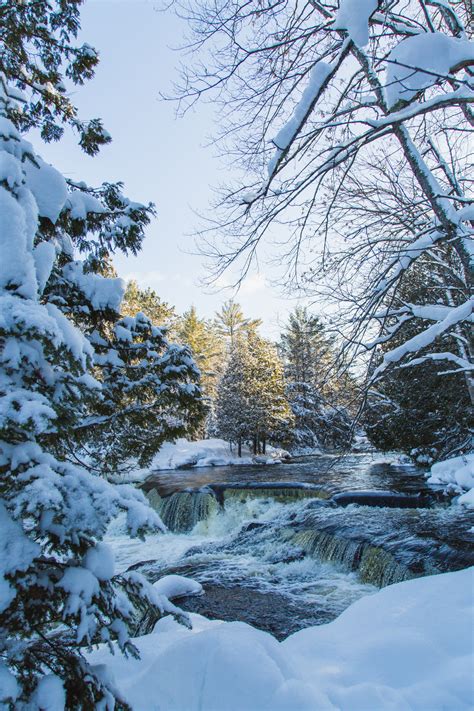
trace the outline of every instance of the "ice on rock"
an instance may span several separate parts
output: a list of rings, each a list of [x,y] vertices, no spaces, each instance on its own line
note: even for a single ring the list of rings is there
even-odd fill
[[[428,483],[453,486],[459,491],[466,491],[457,499],[457,503],[474,509],[474,452],[463,455],[439,462],[433,465],[428,475]]]
[[[400,101],[410,101],[419,91],[435,84],[439,78],[447,75],[457,67],[466,62],[474,63],[474,42],[457,38],[438,32],[425,32],[405,39],[396,46],[390,53],[387,59],[386,86],[385,90],[388,106],[393,107]]]
[[[358,47],[363,47],[367,45],[369,41],[369,19],[373,12],[377,10],[378,4],[377,0],[340,0],[339,10],[338,10],[333,27],[334,29],[347,31],[350,38]]]

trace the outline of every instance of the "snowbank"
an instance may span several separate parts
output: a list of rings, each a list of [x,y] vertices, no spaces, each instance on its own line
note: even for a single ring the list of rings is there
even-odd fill
[[[472,592],[474,567],[454,573],[415,579],[391,586],[357,601],[332,623],[302,630],[280,643],[270,635],[243,623],[211,621],[192,614],[193,630],[188,631],[167,617],[159,621],[153,633],[136,639],[141,655],[141,660],[127,659],[103,647],[90,655],[93,664],[106,663],[114,674],[118,687],[136,711],[195,711],[311,711],[327,709],[346,711],[422,710],[471,709],[473,698],[472,677]]]
[[[253,455],[248,447],[242,447],[242,457],[238,457],[236,447],[230,450],[229,443],[223,440],[215,438],[197,441],[190,441],[182,438],[173,443],[169,442],[164,444],[154,458],[147,469],[135,469],[123,476],[128,481],[140,481],[149,476],[152,471],[163,470],[173,470],[181,468],[238,465],[267,464],[279,463],[282,459],[289,456],[288,452],[268,446],[266,455]]]
[[[460,493],[466,491],[457,499],[457,503],[474,508],[474,452],[466,455],[464,455],[434,464],[429,473],[428,483],[435,484],[447,485],[447,488]]]

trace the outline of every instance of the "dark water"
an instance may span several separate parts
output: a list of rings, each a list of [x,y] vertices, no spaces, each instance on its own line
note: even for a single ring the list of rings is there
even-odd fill
[[[216,618],[245,620],[282,638],[302,627],[329,621],[360,596],[374,592],[378,587],[423,575],[455,570],[474,564],[473,537],[469,530],[474,524],[472,513],[444,498],[439,490],[429,486],[418,468],[385,461],[381,455],[358,454],[342,458],[334,456],[314,457],[282,465],[204,468],[154,473],[143,486],[171,532],[161,538],[169,553],[160,557],[159,553],[136,566],[152,580],[169,573],[187,574],[203,583],[206,595],[183,601],[182,607]]]
[[[336,493],[351,490],[388,490],[408,494],[426,494],[432,497],[437,497],[437,490],[427,484],[420,468],[410,465],[402,465],[383,457],[379,452],[375,454],[325,455],[300,458],[290,462],[268,466],[204,467],[152,473],[144,485],[145,489],[156,488],[162,497],[189,488],[195,489],[212,484],[237,485],[286,482],[291,484],[304,483],[316,487],[330,496]]]

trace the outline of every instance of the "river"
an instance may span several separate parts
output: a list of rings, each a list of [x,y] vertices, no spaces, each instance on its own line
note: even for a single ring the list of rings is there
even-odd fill
[[[204,584],[204,596],[179,600],[180,606],[212,618],[246,621],[282,639],[301,628],[330,621],[361,596],[375,592],[379,587],[417,576],[463,568],[474,563],[472,525],[472,512],[453,504],[436,488],[428,486],[419,469],[376,454],[354,454],[342,457],[334,455],[308,457],[283,464],[234,467],[214,467],[152,473],[143,487],[170,532],[148,538],[146,542],[132,542],[123,535],[119,524],[110,533],[120,568],[134,567],[153,581],[165,574],[175,573],[190,576]],[[139,631],[150,631],[155,620],[146,618]]]

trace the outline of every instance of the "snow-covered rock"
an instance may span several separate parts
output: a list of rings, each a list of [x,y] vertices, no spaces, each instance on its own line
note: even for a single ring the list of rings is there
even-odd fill
[[[327,709],[343,711],[394,710],[440,711],[446,709],[472,709],[472,592],[474,568],[453,573],[416,579],[390,586],[357,601],[332,623],[302,630],[280,643],[270,635],[243,623],[211,621],[192,614],[193,628],[190,632],[167,617],[160,620],[153,633],[134,640],[142,655],[140,660],[110,654],[105,646],[89,655],[93,663],[107,664],[116,678],[118,687],[136,711],[166,710],[171,711],[215,711],[220,708],[229,711],[313,711]]]
[[[441,485],[445,485],[450,489],[462,494],[456,502],[474,509],[474,452],[471,453],[463,455],[434,464],[428,474],[428,483]]]
[[[191,595],[198,595],[203,592],[203,588],[200,583],[188,577],[177,575],[168,575],[163,577],[154,583],[153,586],[159,593],[170,599]]]

